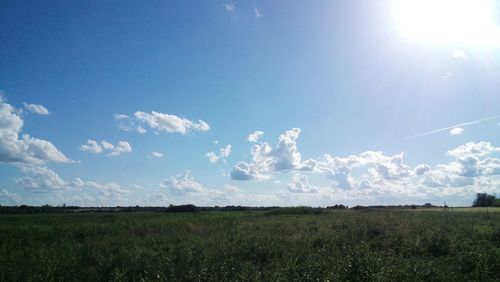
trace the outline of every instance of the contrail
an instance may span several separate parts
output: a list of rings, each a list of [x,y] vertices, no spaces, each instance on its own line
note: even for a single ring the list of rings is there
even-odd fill
[[[415,135],[405,137],[405,139],[412,139],[418,137],[425,136],[440,132],[449,130],[458,127],[462,127],[480,123],[486,121],[500,118],[500,115],[494,115],[496,116],[492,116],[472,121],[459,124],[443,128],[433,130]]]

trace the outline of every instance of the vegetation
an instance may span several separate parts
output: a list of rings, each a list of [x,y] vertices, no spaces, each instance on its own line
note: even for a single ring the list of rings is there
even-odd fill
[[[473,203],[473,207],[487,207],[500,206],[500,199],[496,199],[495,195],[490,195],[486,193],[477,193],[476,196],[476,198]]]
[[[367,210],[319,209],[301,207],[284,209],[279,212],[271,210],[263,211],[173,213],[134,212],[124,213],[108,213],[8,214],[0,215],[0,281],[239,281],[404,281],[500,281],[500,213],[492,212],[457,212],[441,209],[436,211],[414,212],[410,209]]]

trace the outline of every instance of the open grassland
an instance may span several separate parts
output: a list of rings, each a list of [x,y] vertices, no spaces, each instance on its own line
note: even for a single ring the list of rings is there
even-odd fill
[[[449,208],[448,212],[468,212],[479,213],[500,213],[500,207],[457,207],[455,208]],[[440,207],[435,207],[437,208],[424,208],[414,209],[411,211],[443,211],[444,209]]]
[[[279,212],[214,212],[181,214],[143,213],[57,214],[0,215],[0,281],[7,281],[185,281],[259,281],[263,280],[282,281],[417,281],[500,281],[500,212],[468,212],[442,211],[413,212],[397,210],[387,211],[330,211],[317,214],[306,209],[300,210],[289,209]]]

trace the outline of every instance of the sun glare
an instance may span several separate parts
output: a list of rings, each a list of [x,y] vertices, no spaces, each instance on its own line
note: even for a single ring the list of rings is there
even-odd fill
[[[493,1],[485,0],[395,0],[393,3],[393,15],[397,28],[401,31],[402,35],[418,42],[439,45],[445,45],[449,44],[470,46],[483,46],[487,47],[500,46],[500,28],[496,25],[495,20],[494,9],[495,5]]]

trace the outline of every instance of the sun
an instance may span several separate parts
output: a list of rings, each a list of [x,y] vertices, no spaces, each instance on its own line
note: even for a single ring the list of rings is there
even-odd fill
[[[495,6],[494,1],[486,0],[394,0],[392,7],[393,16],[397,29],[406,37],[417,42],[438,45],[458,45],[470,47],[478,46],[495,47],[500,47],[500,27],[496,24],[494,12]]]

